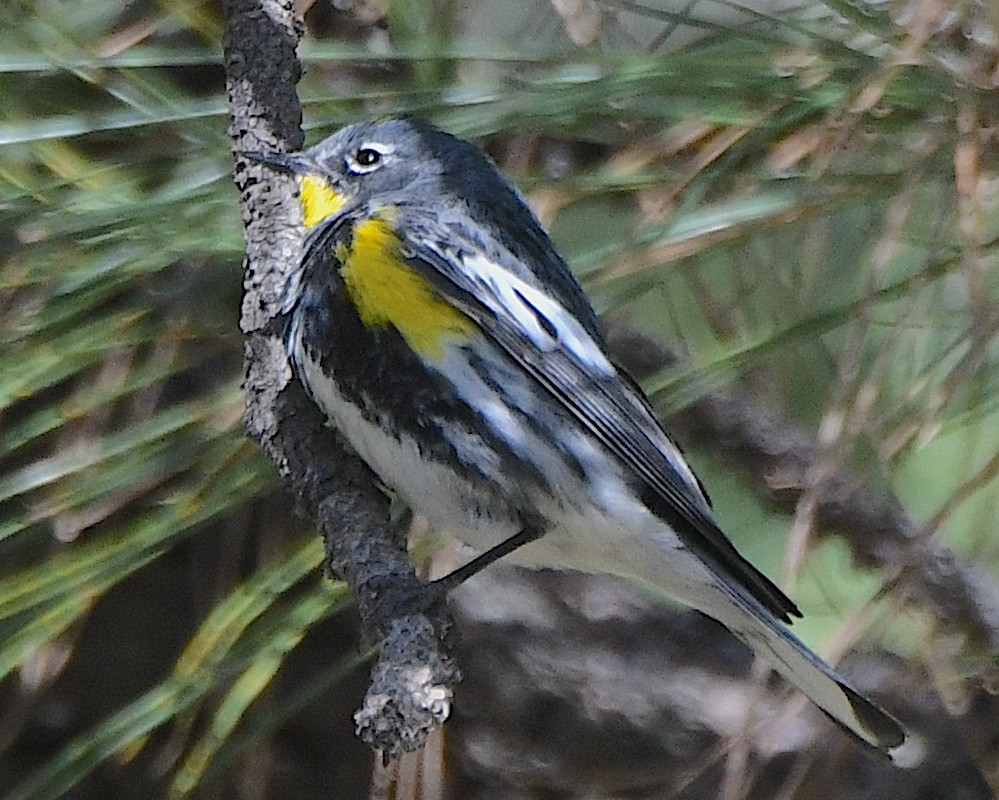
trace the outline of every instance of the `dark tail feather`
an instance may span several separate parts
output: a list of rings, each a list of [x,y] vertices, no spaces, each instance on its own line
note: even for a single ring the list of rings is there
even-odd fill
[[[920,740],[907,731],[896,719],[855,690],[829,666],[792,633],[773,618],[756,600],[729,586],[721,586],[716,607],[699,606],[705,612],[719,620],[748,645],[771,663],[775,670],[800,690],[843,730],[867,746],[883,754],[899,767],[910,768],[922,761],[924,748]]]

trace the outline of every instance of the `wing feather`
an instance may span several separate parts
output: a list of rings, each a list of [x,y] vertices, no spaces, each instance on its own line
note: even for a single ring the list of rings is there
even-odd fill
[[[426,276],[440,293],[477,323],[481,330],[523,367],[612,453],[637,474],[650,491],[645,500],[669,523],[684,545],[695,554],[722,580],[735,581],[782,621],[801,614],[781,590],[740,555],[715,522],[694,474],[642,399],[618,373],[595,340],[557,301],[502,266],[501,260],[515,258],[497,244],[484,248],[481,241],[462,243],[454,229],[443,230],[432,218],[420,217],[398,227],[409,232],[402,250],[412,266]]]

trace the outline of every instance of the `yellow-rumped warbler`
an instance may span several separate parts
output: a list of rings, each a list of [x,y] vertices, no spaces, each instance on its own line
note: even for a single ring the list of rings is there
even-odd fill
[[[347,442],[411,508],[485,555],[454,575],[462,579],[502,554],[523,566],[569,569],[644,579],[725,624],[850,734],[901,764],[915,760],[915,742],[895,719],[864,698],[782,625],[801,613],[777,586],[741,557],[717,525],[698,480],[658,421],[641,389],[609,359],[596,315],[566,264],[519,194],[476,147],[421,122],[388,120],[350,126],[301,154],[247,154],[252,158],[298,175],[307,240],[301,265],[286,289],[287,348],[298,377]]]

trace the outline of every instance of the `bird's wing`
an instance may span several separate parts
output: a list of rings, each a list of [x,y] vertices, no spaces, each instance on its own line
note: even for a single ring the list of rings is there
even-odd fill
[[[594,339],[559,302],[523,278],[522,264],[513,269],[503,266],[515,257],[493,240],[462,241],[462,231],[439,223],[440,215],[414,215],[396,229],[406,232],[400,246],[408,263],[431,281],[439,294],[477,323],[480,329],[527,371],[616,457],[640,478],[648,490],[643,498],[652,510],[668,523],[684,545],[724,582],[744,589],[775,616],[785,622],[801,613],[781,590],[740,555],[715,522],[693,472],[629,381],[623,378]]]

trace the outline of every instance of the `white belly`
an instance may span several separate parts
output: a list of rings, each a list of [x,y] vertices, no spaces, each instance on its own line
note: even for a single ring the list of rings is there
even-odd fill
[[[543,536],[506,556],[504,561],[531,568],[568,569],[638,578],[670,587],[676,596],[695,604],[708,576],[703,564],[683,547],[670,528],[647,509],[621,479],[616,464],[582,433],[572,449],[583,461],[592,462],[589,474],[601,477],[585,484],[576,476],[559,475],[564,490],[560,499],[547,495],[534,498],[539,513],[551,523]],[[413,438],[389,434],[364,416],[358,407],[344,398],[333,382],[312,361],[300,364],[315,395],[321,396],[323,409],[357,453],[410,508],[426,518],[435,529],[452,535],[481,553],[518,532],[520,526],[513,514],[496,513],[495,507],[466,479],[449,467],[423,458]]]

